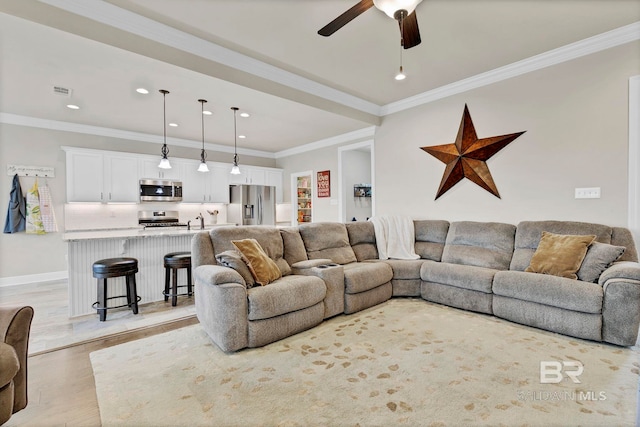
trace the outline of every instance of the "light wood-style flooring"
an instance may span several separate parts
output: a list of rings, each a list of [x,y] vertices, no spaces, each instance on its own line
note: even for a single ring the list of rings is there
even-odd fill
[[[97,315],[68,318],[67,283],[62,282],[13,286],[0,288],[0,306],[31,305],[35,310],[30,334],[28,366],[28,406],[16,414],[2,427],[33,426],[97,426],[101,424],[92,367],[89,356],[91,352],[198,323],[196,318],[193,298],[180,297],[176,307],[165,301],[142,304],[138,315],[133,315],[130,309],[125,308],[108,311],[106,322],[99,322]]]
[[[157,326],[150,327],[122,334],[29,357],[28,362],[28,391],[29,401],[26,408],[12,416],[5,427],[32,426],[101,426],[93,372],[89,356],[91,352],[198,323],[197,319],[192,317]]]

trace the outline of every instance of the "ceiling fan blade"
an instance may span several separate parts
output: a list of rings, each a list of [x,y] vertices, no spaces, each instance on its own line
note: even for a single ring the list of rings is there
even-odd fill
[[[374,6],[373,0],[361,0],[361,1],[339,16],[324,27],[318,31],[318,34],[326,37],[331,35],[338,30],[355,18],[372,7]]]
[[[418,26],[417,16],[415,11],[403,19],[402,25],[399,21],[400,29],[404,28],[403,36],[404,42],[404,49],[408,49],[416,46],[421,43],[421,39]]]

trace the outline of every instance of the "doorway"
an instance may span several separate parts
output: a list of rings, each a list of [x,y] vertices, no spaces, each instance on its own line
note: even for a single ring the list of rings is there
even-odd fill
[[[375,196],[374,141],[370,140],[338,148],[338,158],[339,180],[338,186],[339,202],[339,221],[343,222],[354,221],[365,221],[375,214]]]
[[[291,173],[291,193],[292,207],[291,211],[292,216],[291,220],[293,225],[297,225],[313,221],[313,207],[314,203],[313,198],[313,193],[312,189],[314,188],[313,175],[313,171],[304,171],[304,172]]]

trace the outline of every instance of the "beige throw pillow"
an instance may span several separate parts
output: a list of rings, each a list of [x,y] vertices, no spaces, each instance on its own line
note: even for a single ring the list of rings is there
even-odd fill
[[[595,239],[596,235],[559,235],[543,231],[539,245],[532,257],[530,264],[524,271],[529,272],[547,274],[574,279],[577,279],[577,273],[585,257],[589,246]]]
[[[276,280],[281,277],[281,272],[277,265],[272,259],[268,257],[266,253],[260,245],[257,240],[253,239],[233,240],[232,244],[237,248],[248,267],[256,283],[264,286]]]

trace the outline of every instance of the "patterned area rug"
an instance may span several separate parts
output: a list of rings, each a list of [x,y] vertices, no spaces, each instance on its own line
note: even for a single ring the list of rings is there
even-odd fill
[[[199,324],[91,353],[102,425],[160,426],[165,425],[266,426],[336,426],[559,425],[634,425],[640,365],[638,351],[571,338],[515,324],[492,317],[431,304],[419,299],[395,299],[353,315],[335,317],[315,328],[261,348],[226,354],[213,345]]]

